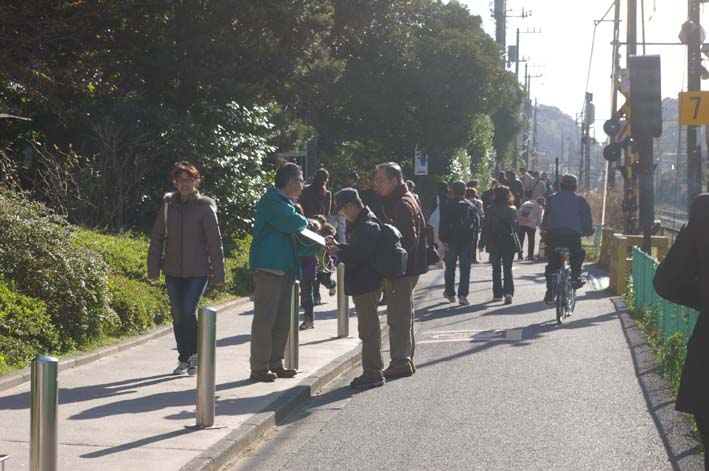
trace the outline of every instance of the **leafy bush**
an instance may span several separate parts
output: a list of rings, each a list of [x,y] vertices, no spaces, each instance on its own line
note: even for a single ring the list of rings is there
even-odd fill
[[[110,292],[110,305],[120,320],[119,333],[138,333],[163,322],[170,317],[170,307],[166,293],[156,286],[130,279],[120,275],[115,275],[110,278],[109,284]]]
[[[73,230],[64,219],[51,215],[45,207],[38,203],[31,202],[22,196],[8,191],[0,191],[0,272],[8,281],[13,281],[21,293],[44,301],[48,312],[59,333],[62,348],[72,348],[100,335],[104,326],[113,323],[106,303],[108,290],[108,266],[95,252],[71,242]]]
[[[74,242],[78,245],[85,247],[98,253],[110,269],[111,273],[137,280],[147,280],[146,264],[148,248],[148,241],[143,237],[137,237],[109,235],[85,229],[78,229],[74,234]]]
[[[0,278],[0,370],[7,366],[14,367],[23,367],[35,356],[49,353],[55,350],[58,344],[58,335],[47,312],[45,304],[41,301],[15,292],[12,285],[7,284]]]

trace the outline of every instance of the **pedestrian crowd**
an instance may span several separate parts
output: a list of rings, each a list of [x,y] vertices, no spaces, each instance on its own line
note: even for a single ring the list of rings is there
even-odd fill
[[[492,271],[492,299],[511,305],[514,295],[513,262],[521,259],[527,242],[526,261],[534,261],[537,231],[543,235],[539,258],[547,258],[545,303],[553,304],[552,275],[562,264],[557,248],[568,248],[573,288],[582,286],[581,269],[585,256],[580,237],[594,234],[591,210],[585,199],[577,193],[577,178],[565,174],[555,186],[543,172],[503,171],[480,193],[479,180],[439,182],[426,220],[414,181],[406,180],[398,163],[387,162],[378,164],[367,180],[360,182],[356,172],[347,176],[346,185],[334,194],[328,187],[330,175],[325,169],[317,170],[308,186],[298,165],[287,162],[277,170],[274,183],[257,203],[249,261],[255,288],[250,350],[251,380],[265,382],[294,377],[298,372],[284,367],[284,354],[289,333],[293,283],[301,282],[302,330],[315,328],[315,306],[322,303],[322,287],[332,296],[337,292],[333,275],[338,264],[345,264],[344,293],[352,298],[357,313],[359,337],[362,341],[362,374],[352,381],[351,387],[361,389],[384,385],[386,380],[415,375],[414,292],[420,278],[433,264],[445,269],[443,298],[468,306],[471,264],[481,263],[480,252],[487,251]],[[217,287],[225,284],[224,257],[215,201],[198,193],[202,177],[195,165],[184,161],[175,163],[169,174],[176,191],[166,194],[153,229],[148,255],[148,278],[156,281],[163,272],[170,302],[179,362],[173,374],[197,374],[197,307],[211,277]],[[654,282],[658,293],[669,300],[701,310],[709,306],[705,286],[709,261],[705,243],[709,235],[709,195],[701,195],[692,206],[689,222],[658,269]],[[694,415],[706,448],[709,434],[709,390],[707,366],[709,327],[705,314],[700,317],[689,345],[676,408]],[[390,349],[389,364],[384,364],[378,308],[386,304]],[[459,274],[456,291],[456,268]]]

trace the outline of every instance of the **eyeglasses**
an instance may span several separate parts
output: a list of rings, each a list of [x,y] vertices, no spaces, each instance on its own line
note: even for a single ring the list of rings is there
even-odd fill
[[[192,177],[187,177],[189,178],[180,178],[175,180],[175,182],[176,184],[193,183],[197,180],[196,179]]]
[[[380,184],[390,180],[389,178],[383,177],[377,177],[379,178],[375,178],[374,181],[375,184]]]

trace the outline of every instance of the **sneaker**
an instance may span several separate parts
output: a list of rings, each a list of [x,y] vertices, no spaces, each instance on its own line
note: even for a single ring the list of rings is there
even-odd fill
[[[520,252],[518,255],[518,261],[523,261],[523,256]]]
[[[456,298],[454,294],[449,294],[445,292],[444,291],[443,297],[452,303],[456,302]]]
[[[513,299],[512,295],[506,295],[504,298],[504,305],[505,303],[507,305],[512,304],[512,299]]]
[[[314,306],[319,306],[324,304],[321,299],[322,298],[314,298]]]
[[[299,327],[299,330],[303,331],[304,330],[314,329],[314,321],[306,320],[304,321],[303,321]]]
[[[197,354],[193,354],[189,357],[188,362],[188,367],[187,371],[188,375],[193,376],[197,374],[198,362],[198,358]]]
[[[409,360],[409,363],[411,367],[413,373],[416,373],[416,366],[413,360]]]
[[[293,369],[287,369],[283,367],[276,367],[278,368],[273,368],[271,369],[272,373],[276,374],[278,378],[292,378],[297,374],[297,370]]]
[[[383,376],[377,377],[370,377],[362,375],[352,380],[350,387],[354,389],[360,389],[360,390],[383,386],[385,382],[385,378]]]
[[[389,366],[383,373],[384,377],[388,380],[412,376],[414,373],[412,365],[409,364],[403,367],[395,367]]]
[[[332,296],[336,295],[337,291],[336,288],[332,288],[330,289],[329,290],[329,295]]]
[[[174,375],[181,375],[186,374],[189,366],[187,362],[179,362],[178,366],[174,369],[173,374]]]
[[[470,304],[466,297],[464,296],[460,296],[459,299],[459,304],[463,306],[466,306]]]
[[[571,284],[574,289],[579,289],[585,285],[585,281],[580,279],[575,279],[571,281]]]
[[[250,375],[250,379],[254,381],[263,382],[274,382],[278,376],[276,374],[268,370],[252,370]]]
[[[502,301],[503,298],[502,297],[498,297],[496,296],[492,298],[493,303],[494,302],[497,302]]]
[[[549,290],[548,289],[545,293],[543,302],[547,305],[551,305],[554,304],[554,301],[552,292]]]

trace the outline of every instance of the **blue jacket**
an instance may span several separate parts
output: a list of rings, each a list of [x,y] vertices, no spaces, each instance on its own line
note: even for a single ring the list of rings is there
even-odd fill
[[[542,226],[543,230],[550,233],[559,232],[575,233],[575,234],[588,236],[594,233],[591,210],[586,200],[581,196],[572,191],[565,190],[553,194],[549,199],[546,206]]]
[[[338,257],[345,265],[345,294],[352,296],[359,296],[381,288],[382,278],[374,268],[374,258],[381,229],[380,222],[369,208],[365,207],[350,225],[349,244],[339,244]]]
[[[293,205],[283,193],[275,187],[270,187],[257,204],[252,243],[250,249],[249,270],[253,271],[259,269],[283,270],[295,279],[301,279],[301,269],[298,255],[310,255],[317,254],[321,247],[316,245],[305,245],[295,235],[307,227],[307,219],[298,213]]]

